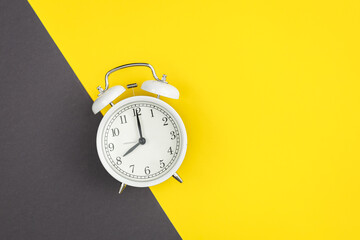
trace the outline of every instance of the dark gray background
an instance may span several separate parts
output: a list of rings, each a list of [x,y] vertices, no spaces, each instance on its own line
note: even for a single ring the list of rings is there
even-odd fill
[[[119,183],[106,173],[97,156],[95,142],[97,128],[101,118],[101,114],[94,116],[91,111],[92,101],[84,89],[30,6],[26,1],[8,1],[0,0],[0,105],[1,109],[0,126],[0,239],[180,239],[180,237],[148,188],[134,188],[128,187],[122,195],[117,194]]]

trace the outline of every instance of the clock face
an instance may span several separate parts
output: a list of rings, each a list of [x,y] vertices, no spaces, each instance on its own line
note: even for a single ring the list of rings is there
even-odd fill
[[[181,152],[183,147],[183,136],[182,129],[184,132],[183,123],[179,117],[174,115],[175,110],[160,100],[148,97],[133,97],[136,98],[145,98],[147,101],[142,100],[132,101],[126,104],[115,105],[113,110],[107,118],[101,129],[99,128],[100,133],[101,151],[103,154],[103,159],[111,169],[112,175],[116,174],[122,179],[116,178],[119,180],[124,179],[127,184],[134,185],[133,182],[149,182],[160,178],[168,174],[177,164]]]

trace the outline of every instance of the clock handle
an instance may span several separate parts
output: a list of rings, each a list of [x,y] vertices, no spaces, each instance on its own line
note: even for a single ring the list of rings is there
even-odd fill
[[[163,75],[162,79],[159,79],[155,72],[154,68],[150,64],[146,63],[129,63],[131,64],[127,64],[119,66],[113,69],[112,69],[106,73],[105,78],[105,89],[101,91],[105,91],[108,90],[109,86],[109,82],[108,78],[110,74],[114,72],[125,68],[139,66],[144,66],[150,68],[155,79],[158,81],[166,82],[166,75]],[[100,88],[102,87],[98,87],[98,89]]]

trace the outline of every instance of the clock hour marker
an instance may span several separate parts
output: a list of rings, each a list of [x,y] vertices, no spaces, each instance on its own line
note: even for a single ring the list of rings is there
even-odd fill
[[[163,125],[164,126],[168,125],[167,121],[168,123],[168,118],[167,117],[163,117],[162,120],[164,122]]]
[[[171,131],[170,133],[171,137],[171,140],[174,140],[176,137],[175,131]]]
[[[120,133],[118,128],[111,129],[112,131],[112,135],[113,137],[118,136],[119,136],[119,132]]]
[[[170,146],[167,152],[170,153],[171,156],[173,153],[173,151],[171,147]]]
[[[108,146],[110,151],[113,151],[114,149],[114,144],[113,143],[109,143],[109,145]]]
[[[141,115],[141,108],[138,108],[134,109],[133,107],[132,111],[133,109],[134,118],[137,114],[140,115]]]
[[[123,115],[123,117],[121,114],[120,118],[121,124],[127,123],[126,116],[127,115]]]

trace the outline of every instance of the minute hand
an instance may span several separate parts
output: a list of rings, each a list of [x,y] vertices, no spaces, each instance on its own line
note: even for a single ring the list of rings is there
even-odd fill
[[[136,112],[137,124],[139,132],[140,138],[143,138],[142,133],[141,126],[138,114],[138,112]]]

